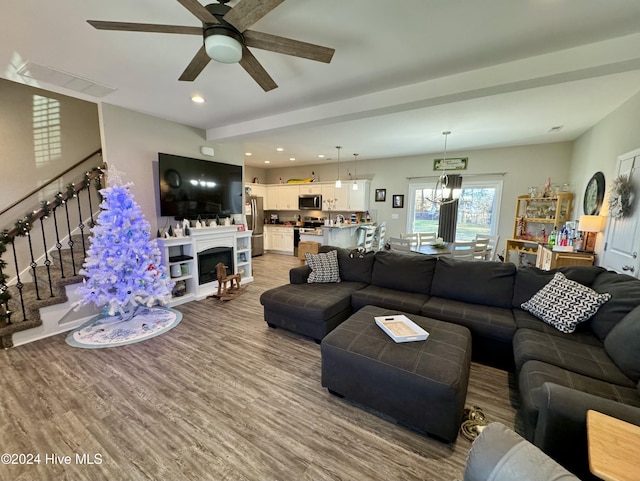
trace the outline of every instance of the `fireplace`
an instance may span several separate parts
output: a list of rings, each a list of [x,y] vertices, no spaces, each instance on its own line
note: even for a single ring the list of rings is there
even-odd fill
[[[233,251],[231,247],[214,247],[205,250],[197,254],[198,260],[199,285],[210,283],[217,280],[216,271],[216,265],[221,261],[227,268],[227,275],[231,275],[234,271],[233,256]]]

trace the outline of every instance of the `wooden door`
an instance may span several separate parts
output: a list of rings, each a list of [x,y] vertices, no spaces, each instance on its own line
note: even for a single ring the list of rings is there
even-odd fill
[[[640,260],[639,256],[640,244],[640,209],[638,209],[638,201],[640,185],[640,148],[618,157],[618,171],[616,176],[625,175],[631,178],[635,187],[635,204],[630,215],[619,218],[608,217],[603,260],[602,266],[616,272],[638,277],[640,272]]]

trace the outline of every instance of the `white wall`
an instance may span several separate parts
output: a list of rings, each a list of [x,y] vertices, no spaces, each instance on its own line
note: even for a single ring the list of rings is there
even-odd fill
[[[115,166],[118,170],[126,173],[125,179],[135,182],[132,192],[145,217],[150,222],[152,235],[160,228],[175,222],[172,218],[159,218],[158,183],[157,161],[159,152],[238,165],[244,165],[244,156],[239,146],[228,144],[217,144],[205,141],[205,131],[108,104],[101,104],[100,115],[103,143],[103,157],[110,167]],[[200,151],[201,146],[214,147],[215,153],[214,157],[203,156]]]
[[[607,201],[609,190],[615,177],[617,166],[617,156],[640,147],[640,138],[638,127],[640,123],[640,94],[637,94],[580,137],[574,143],[574,149],[571,164],[571,181],[575,187],[577,195],[574,212],[576,218],[583,213],[583,195],[588,181],[595,172],[602,171],[605,177],[605,195],[601,215],[607,215],[608,211]],[[600,233],[596,247],[597,259],[602,259],[604,233]],[[640,215],[640,209],[636,209],[635,215]]]
[[[503,250],[506,239],[512,237],[516,197],[527,193],[529,185],[543,185],[549,176],[553,183],[563,184],[570,179],[569,167],[571,162],[572,143],[567,142],[516,147],[450,152],[447,157],[469,157],[468,170],[460,172],[463,176],[480,176],[484,174],[506,172],[505,176],[491,176],[503,180],[502,204],[500,209],[499,232],[501,239],[499,253]],[[371,179],[371,205],[373,218],[378,221],[387,221],[387,233],[394,236],[406,231],[406,223],[409,177],[425,175],[433,177],[422,181],[435,183],[433,168],[433,159],[441,157],[440,153],[429,155],[358,161],[357,170],[358,178]],[[312,170],[320,181],[331,181],[337,178],[337,163],[330,165],[322,165],[291,167],[266,170],[266,183],[277,183],[279,179],[310,177]],[[393,209],[391,205],[392,194],[405,194],[405,209]],[[341,180],[347,179],[347,172],[353,172],[353,162],[341,162]],[[375,189],[387,189],[387,200],[383,203],[374,201]],[[399,219],[395,220],[391,218],[392,214],[399,214]]]

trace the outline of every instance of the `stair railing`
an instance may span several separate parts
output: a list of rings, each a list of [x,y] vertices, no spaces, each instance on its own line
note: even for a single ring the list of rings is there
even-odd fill
[[[41,301],[43,297],[55,297],[55,291],[52,270],[59,270],[58,276],[63,279],[68,279],[78,275],[81,264],[80,258],[86,257],[84,230],[87,225],[91,228],[95,224],[94,215],[100,202],[99,194],[107,164],[102,163],[85,172],[83,178],[77,182],[68,184],[65,192],[58,192],[52,199],[41,201],[39,209],[33,211],[16,221],[13,227],[0,232],[0,319],[4,319],[6,325],[29,320],[28,310],[23,290],[25,286],[25,277],[29,276],[34,285],[36,299]],[[59,175],[57,179],[101,151],[97,151]],[[65,265],[64,242],[68,247],[71,265]],[[15,300],[11,300],[10,287],[16,287],[17,295]],[[3,255],[9,249],[12,262],[2,259]],[[77,247],[74,239],[75,234],[81,238],[81,245]],[[39,191],[34,191],[24,198],[32,196]],[[7,209],[15,207],[15,203]],[[22,319],[16,319],[20,314]],[[52,179],[47,185],[56,180]],[[18,240],[24,238],[25,242]]]

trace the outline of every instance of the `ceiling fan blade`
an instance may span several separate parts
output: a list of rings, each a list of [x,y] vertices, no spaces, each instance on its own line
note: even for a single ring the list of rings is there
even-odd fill
[[[230,23],[241,32],[243,32],[283,2],[285,0],[241,0],[236,6],[223,17],[224,20]]]
[[[131,31],[138,32],[144,32],[167,33],[181,34],[202,35],[202,28],[200,27],[181,26],[153,24],[103,21],[91,20],[86,21],[95,28],[101,30]]]
[[[244,46],[242,58],[239,63],[245,70],[263,89],[266,93],[271,90],[277,88],[277,85],[262,66],[248,49]]]
[[[247,46],[275,52],[322,62],[326,63],[330,62],[335,51],[334,49],[304,42],[265,33],[247,30],[243,34]]]
[[[182,74],[179,78],[180,81],[191,81],[195,80],[202,71],[204,69],[211,59],[207,54],[203,45],[196,54],[193,58],[190,63]]]
[[[212,14],[201,4],[196,0],[176,0],[200,20],[205,23],[211,23],[215,24],[219,23],[216,17]]]

